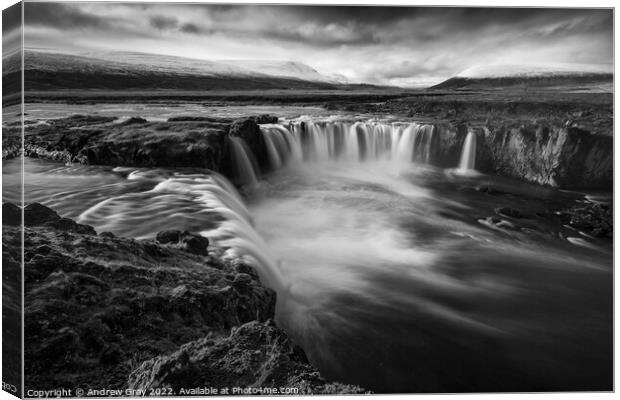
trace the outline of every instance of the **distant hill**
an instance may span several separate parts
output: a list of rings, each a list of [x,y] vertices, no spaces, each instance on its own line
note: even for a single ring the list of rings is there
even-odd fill
[[[336,79],[325,76],[305,64],[286,61],[263,61],[255,60],[211,61],[150,54],[126,52],[116,52],[73,54],[64,54],[27,50],[24,54],[24,77],[26,90],[91,89],[124,90],[172,89],[183,90],[245,90],[268,89],[319,89],[326,90],[342,88],[343,84]],[[11,87],[19,83],[20,53],[3,58],[3,88],[4,94],[19,91],[19,86]]]
[[[430,88],[432,89],[473,90],[532,89],[562,89],[606,92],[613,90],[613,68],[609,65],[575,64],[556,64],[543,66],[527,65],[496,65],[472,67],[441,83]]]

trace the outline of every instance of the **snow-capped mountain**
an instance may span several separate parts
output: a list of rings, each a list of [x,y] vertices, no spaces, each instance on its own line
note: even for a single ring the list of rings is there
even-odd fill
[[[254,73],[258,73],[267,75],[285,77],[312,81],[336,83],[341,82],[329,76],[321,74],[313,68],[303,63],[291,61],[253,60],[218,60],[217,62],[225,65],[251,71]]]
[[[500,64],[494,65],[477,65],[469,68],[457,74],[456,77],[473,79],[490,78],[521,77],[541,77],[564,76],[570,75],[575,76],[594,74],[609,74],[613,73],[613,66],[608,64],[578,64],[558,63],[549,65],[504,65]]]
[[[160,88],[206,90],[241,89],[329,88],[333,85],[341,84],[340,80],[322,74],[306,64],[289,61],[251,60],[207,60],[134,52],[107,52],[64,54],[42,51],[26,50],[24,56],[25,78],[33,84],[35,88],[106,88],[112,89],[129,88]],[[4,74],[11,73],[13,64],[19,68],[20,63],[5,60]]]
[[[489,90],[513,87],[523,89],[534,88],[538,89],[563,87],[572,90],[591,90],[608,92],[612,89],[613,77],[613,66],[606,64],[555,64],[535,65],[529,64],[511,65],[490,64],[492,65],[479,65],[468,68],[445,81],[432,87],[432,89],[475,90]]]

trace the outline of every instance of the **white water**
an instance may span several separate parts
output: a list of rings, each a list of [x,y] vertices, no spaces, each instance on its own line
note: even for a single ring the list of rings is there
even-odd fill
[[[432,153],[433,135],[435,130],[433,126],[414,123],[351,122],[298,120],[283,124],[270,124],[261,126],[271,166],[275,171],[291,159],[296,163],[303,161],[317,162],[336,161],[356,162],[385,160],[400,163],[410,163],[414,161],[429,163]]]
[[[459,164],[459,169],[464,171],[471,170],[475,170],[476,154],[476,134],[470,130],[467,135],[464,143]]]
[[[258,182],[257,174],[258,172],[258,167],[256,162],[252,153],[243,139],[238,137],[228,137],[231,150],[231,163],[233,167],[233,172],[235,183],[245,186],[255,187]]]

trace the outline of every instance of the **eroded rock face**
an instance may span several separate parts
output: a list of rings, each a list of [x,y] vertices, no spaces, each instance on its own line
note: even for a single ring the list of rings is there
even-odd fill
[[[268,171],[270,166],[265,140],[262,134],[256,118],[249,117],[236,120],[231,124],[229,131],[230,136],[242,138],[246,143],[252,152],[262,171]]]
[[[462,124],[453,126],[449,125],[437,125],[435,130],[437,138],[435,143],[438,148],[433,154],[433,156],[430,161],[432,164],[448,168],[452,168],[458,165],[463,145],[468,131],[466,126]]]
[[[292,344],[287,335],[271,321],[261,322],[254,321],[232,329],[230,336],[223,338],[206,337],[182,346],[172,354],[157,357],[147,361],[131,373],[128,384],[130,388],[146,390],[153,388],[170,388],[177,394],[184,388],[206,387],[219,389],[226,388],[294,388],[299,390],[295,394],[303,394],[366,393],[361,387],[326,382],[314,368],[309,365],[303,350]]]
[[[484,172],[490,172],[548,186],[567,188],[592,188],[611,189],[613,177],[613,142],[611,136],[593,135],[576,127],[553,127],[537,126],[525,127],[516,128],[499,128],[478,130],[478,150],[476,167]]]
[[[234,120],[205,117],[177,117],[165,122],[151,122],[141,119],[119,124],[100,117],[76,116],[56,121],[48,126],[35,126],[27,129],[24,150],[26,156],[50,159],[65,162],[76,162],[89,164],[152,167],[158,166],[207,168],[232,177],[234,170],[227,135],[244,139],[262,173],[271,170],[265,141],[258,124],[277,122],[277,117],[262,115]],[[591,133],[570,123],[562,124],[554,120],[553,124],[509,122],[504,125],[497,121],[486,123],[477,122],[471,126],[466,121],[433,124],[430,130],[425,130],[419,139],[428,141],[430,145],[427,160],[416,156],[416,160],[452,169],[458,165],[464,141],[469,131],[476,133],[476,169],[482,172],[497,174],[539,184],[564,188],[584,188],[611,189],[613,170],[613,142],[611,136]],[[416,151],[422,150],[418,145]]]
[[[168,122],[149,122],[141,118],[136,117],[119,124],[114,122],[113,118],[76,116],[57,120],[47,125],[35,126],[27,129],[25,137],[25,156],[86,164],[141,166],[148,167],[165,166],[209,168],[218,171],[224,155],[224,137],[227,133],[230,120]]]

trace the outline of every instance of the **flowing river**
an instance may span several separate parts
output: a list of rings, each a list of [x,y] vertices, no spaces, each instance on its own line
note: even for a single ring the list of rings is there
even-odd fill
[[[262,127],[274,172],[260,177],[245,147],[235,147],[239,166],[237,179],[243,196],[225,177],[202,170],[67,165],[32,159],[25,159],[25,203],[40,201],[67,217],[122,236],[148,238],[165,229],[185,229],[205,235],[224,257],[243,257],[257,268],[263,282],[278,292],[277,321],[303,347],[312,363],[329,379],[358,384],[377,392],[585,390],[611,382],[612,344],[612,243],[593,239],[535,214],[576,201],[585,201],[584,193],[559,191],[473,172],[475,137],[467,139],[459,165],[447,170],[425,164],[434,132],[431,126],[411,124],[314,124],[296,121]],[[19,202],[19,160],[3,161],[3,201]],[[525,218],[500,217],[507,223],[500,227],[488,221],[498,207],[519,208]],[[479,188],[494,187],[496,195]]]

